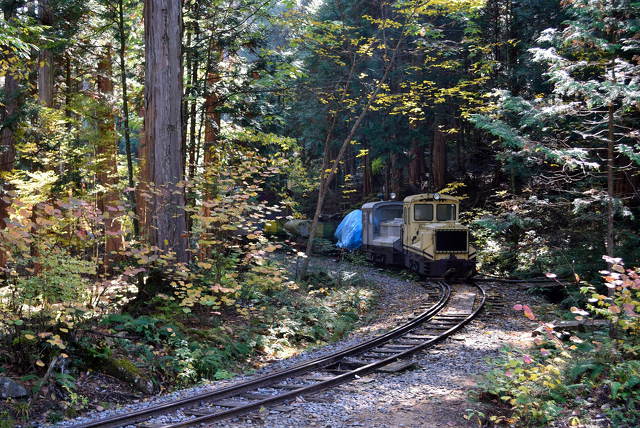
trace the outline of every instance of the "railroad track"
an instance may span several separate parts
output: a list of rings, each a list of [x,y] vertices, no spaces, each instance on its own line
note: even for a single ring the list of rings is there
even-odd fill
[[[422,311],[403,324],[383,334],[338,352],[231,386],[181,399],[151,406],[144,409],[96,420],[92,422],[73,425],[73,428],[116,427],[138,424],[137,427],[162,428],[192,426],[237,416],[336,386],[364,376],[392,363],[408,357],[443,340],[457,331],[474,318],[481,310],[487,298],[484,289],[476,284],[467,285],[454,292],[449,284],[443,281],[432,282],[438,293],[437,300],[434,304],[421,307]],[[185,417],[179,422],[158,424],[145,422],[162,415],[172,414],[180,411]]]

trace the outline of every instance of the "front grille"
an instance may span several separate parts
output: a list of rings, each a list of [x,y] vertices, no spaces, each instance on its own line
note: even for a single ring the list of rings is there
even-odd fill
[[[436,233],[436,252],[442,253],[451,252],[467,252],[468,250],[467,240],[468,234],[466,230],[438,230]]]

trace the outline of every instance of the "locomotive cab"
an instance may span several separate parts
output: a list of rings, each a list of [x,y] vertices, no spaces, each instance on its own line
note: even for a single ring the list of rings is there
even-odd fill
[[[405,266],[424,275],[440,277],[451,275],[462,277],[472,274],[475,269],[476,250],[469,243],[469,233],[468,228],[458,222],[459,206],[460,199],[446,195],[430,193],[410,196],[405,198],[403,208],[403,223],[402,244]]]

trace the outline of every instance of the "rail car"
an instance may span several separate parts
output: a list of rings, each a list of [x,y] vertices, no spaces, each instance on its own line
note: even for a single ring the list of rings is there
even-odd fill
[[[409,196],[402,201],[383,201],[366,203],[362,207],[362,247],[370,261],[388,265],[401,265],[426,276],[439,277],[453,276],[460,277],[469,277],[475,273],[476,251],[469,243],[469,229],[458,221],[460,198],[436,193],[428,193]]]

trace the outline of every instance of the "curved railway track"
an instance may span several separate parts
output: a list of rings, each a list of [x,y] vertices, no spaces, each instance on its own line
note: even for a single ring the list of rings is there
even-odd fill
[[[433,283],[438,291],[438,298],[434,304],[421,307],[423,311],[403,324],[383,334],[332,354],[311,360],[301,364],[234,385],[134,411],[96,420],[92,422],[73,425],[73,428],[116,427],[138,424],[155,428],[184,427],[229,418],[320,391],[364,376],[401,359],[408,357],[445,339],[457,331],[474,318],[481,310],[487,298],[483,288],[474,283],[454,292],[449,284],[443,281]],[[172,414],[179,411],[186,416],[181,422],[161,424],[139,424],[162,415]]]

